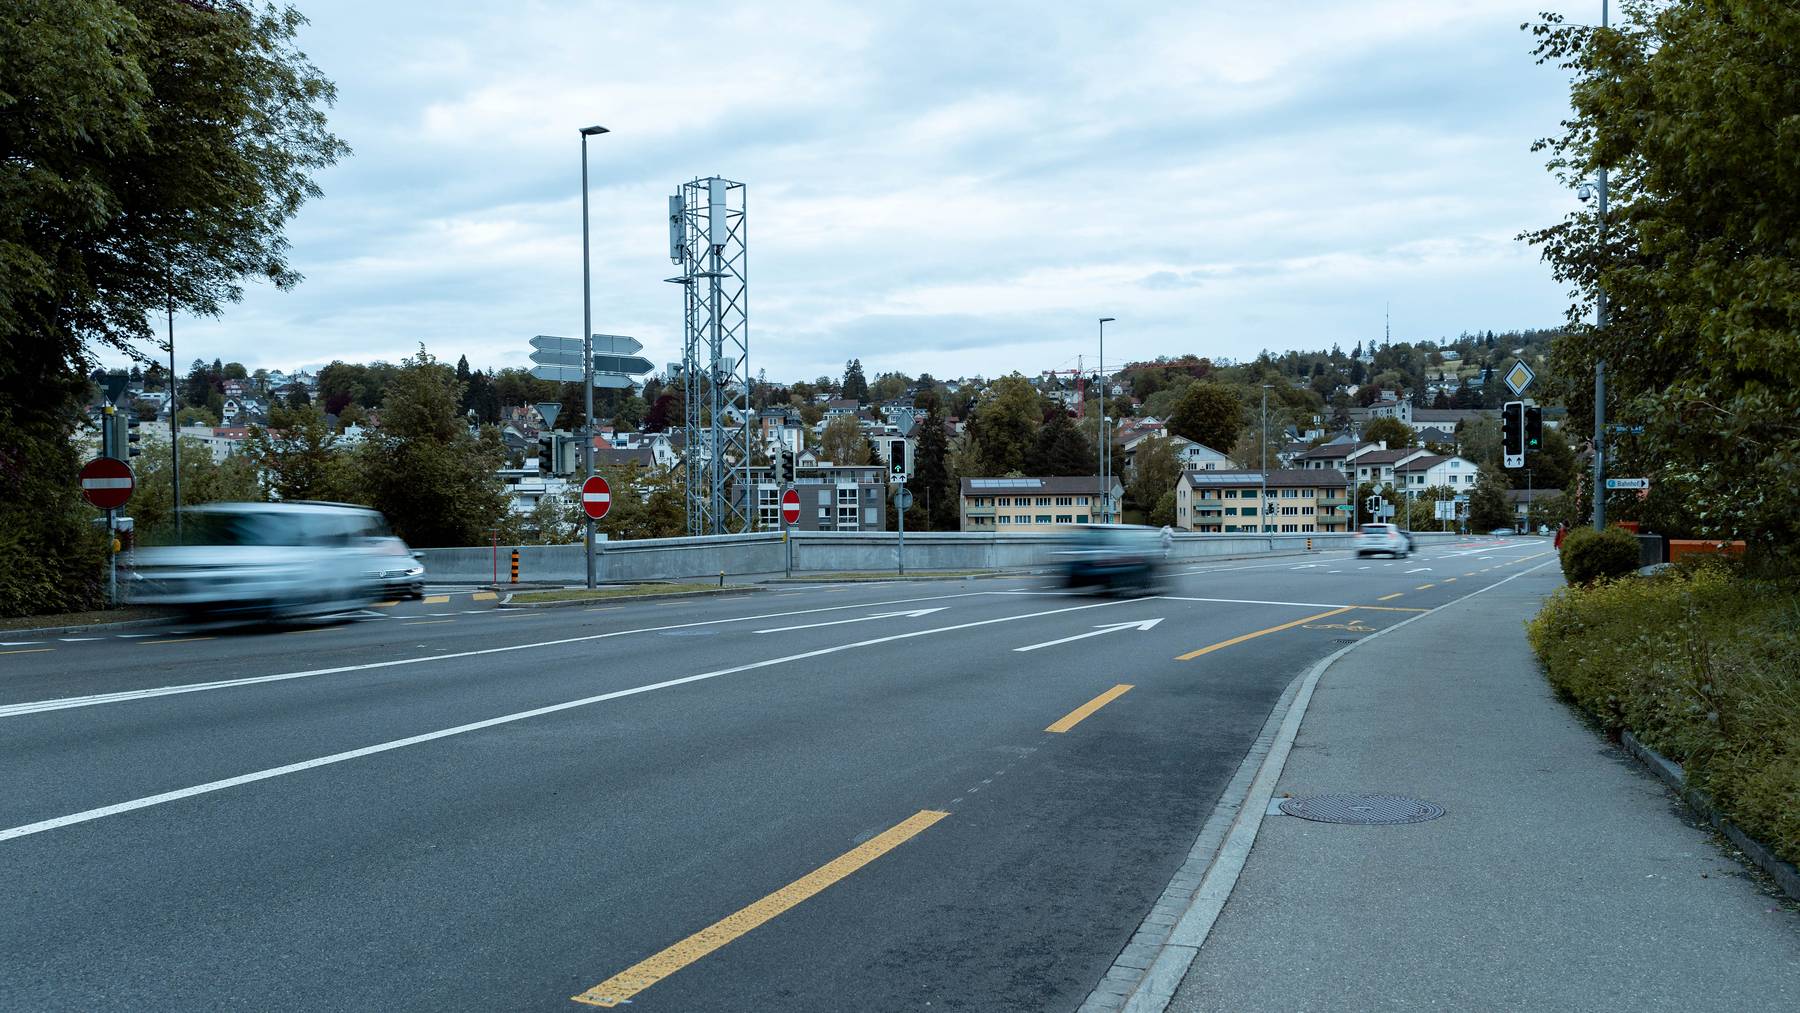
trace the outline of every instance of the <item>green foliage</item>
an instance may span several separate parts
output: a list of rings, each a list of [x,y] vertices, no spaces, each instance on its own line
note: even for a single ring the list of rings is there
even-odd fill
[[[1489,467],[1481,467],[1475,489],[1470,493],[1469,508],[1469,522],[1472,530],[1478,532],[1513,526],[1515,522],[1515,514],[1505,494],[1509,487],[1505,475],[1497,469]]]
[[[1167,420],[1168,432],[1216,449],[1229,450],[1235,446],[1238,434],[1243,425],[1243,404],[1230,388],[1218,383],[1202,381],[1189,385]]]
[[[300,280],[286,262],[285,222],[318,190],[311,175],[348,151],[325,127],[332,88],[291,44],[303,19],[290,9],[172,3],[155,0],[13,0],[0,9],[0,317],[0,546],[7,561],[0,583],[0,615],[92,607],[102,583],[97,539],[76,490],[77,460],[69,444],[93,346],[132,351],[135,344],[154,340],[150,324],[173,301],[179,311],[210,316],[240,296],[242,279],[255,275],[286,289]]]
[[[993,476],[1023,474],[1029,453],[1044,415],[1042,400],[1036,390],[1023,376],[1016,372],[994,380],[985,395],[976,405],[970,425],[978,452],[982,473]]]
[[[1598,581],[1616,579],[1633,573],[1639,568],[1640,550],[1636,537],[1623,528],[1613,526],[1597,532],[1591,527],[1579,527],[1568,532],[1560,549],[1561,565],[1566,579],[1573,584],[1592,584]]]
[[[853,415],[841,415],[827,424],[820,435],[819,452],[821,457],[836,465],[860,465],[870,463],[869,442],[862,434],[857,418]]]
[[[1800,861],[1800,583],[1793,578],[1757,580],[1714,565],[1670,570],[1655,577],[1567,588],[1555,594],[1528,627],[1530,640],[1554,686],[1612,730],[1628,730],[1649,745],[1682,764],[1690,784],[1702,790],[1727,817],[1789,862]]]
[[[357,465],[365,501],[383,512],[396,533],[414,546],[464,546],[480,544],[510,511],[504,489],[495,472],[506,456],[497,432],[489,427],[473,435],[458,410],[462,392],[450,368],[434,360],[422,345],[417,355],[406,360],[388,386],[382,408],[382,429],[369,433],[358,453]]]
[[[859,359],[853,359],[847,362],[842,387],[842,398],[857,400],[859,404],[869,400],[869,388]]]
[[[359,485],[351,463],[336,449],[337,437],[321,412],[310,404],[292,408],[272,407],[269,429],[252,426],[244,448],[245,457],[262,470],[270,497],[285,500],[310,500],[343,501],[354,499]]]
[[[1170,496],[1169,520],[1153,522],[1159,524],[1173,524],[1174,494],[1176,483],[1182,473],[1181,464],[1175,453],[1172,440],[1160,437],[1152,437],[1139,444],[1134,454],[1132,476],[1127,490],[1132,507],[1153,516],[1157,514],[1157,507],[1165,494]]]
[[[927,414],[917,429],[916,459],[911,480],[907,484],[915,497],[915,510],[924,509],[928,511],[921,529],[940,531],[958,531],[960,521],[958,487],[951,470],[950,450],[942,416],[934,399]],[[914,522],[909,512],[909,526]]]
[[[245,455],[232,455],[216,463],[211,449],[204,441],[184,437],[179,446],[182,505],[186,509],[203,503],[257,501],[266,498],[259,484],[255,460]],[[172,452],[170,442],[145,440],[143,453],[131,461],[137,484],[126,511],[133,517],[137,544],[166,544],[173,540]]]
[[[1552,171],[1568,186],[1610,168],[1611,200],[1606,222],[1590,207],[1526,236],[1580,299],[1569,309],[1570,333],[1555,345],[1548,393],[1563,397],[1575,432],[1591,432],[1593,379],[1597,360],[1606,361],[1610,420],[1645,425],[1643,436],[1618,441],[1607,456],[1615,474],[1647,475],[1655,482],[1649,499],[1621,496],[1610,515],[1636,516],[1662,531],[1748,540],[1753,554],[1792,554],[1800,543],[1800,512],[1793,508],[1793,490],[1800,487],[1800,353],[1800,205],[1800,73],[1800,8],[1777,0],[1750,0],[1729,4],[1629,0],[1611,29],[1567,23],[1554,15],[1535,27],[1539,58],[1572,72],[1572,114],[1561,136],[1545,141]],[[1609,301],[1609,325],[1600,331],[1584,323],[1602,291]]]
[[[1026,457],[1024,469],[1031,476],[1069,476],[1094,475],[1098,471],[1097,449],[1077,430],[1068,414],[1060,408],[1052,408],[1047,419],[1041,424]]]
[[[1367,442],[1385,442],[1388,449],[1399,449],[1413,447],[1417,441],[1417,433],[1412,427],[1396,419],[1388,417],[1378,417],[1365,424],[1362,431],[1362,439]]]

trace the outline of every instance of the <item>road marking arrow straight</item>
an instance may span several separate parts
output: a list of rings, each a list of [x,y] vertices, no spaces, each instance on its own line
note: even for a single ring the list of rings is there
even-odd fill
[[[914,618],[921,617],[945,610],[945,606],[906,611],[888,612],[840,620],[759,630],[753,631],[758,634],[767,634],[833,626],[883,619],[900,618]]]
[[[1164,620],[1160,617],[1152,619],[1134,622],[1102,624],[1093,631],[1037,644],[1016,648],[1014,652],[1026,652],[1046,648],[1122,630],[1133,629],[1147,632]]]

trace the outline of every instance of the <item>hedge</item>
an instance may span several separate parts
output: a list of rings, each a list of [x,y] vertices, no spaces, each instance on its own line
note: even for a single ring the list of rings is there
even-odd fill
[[[1626,530],[1616,526],[1597,531],[1590,527],[1580,527],[1568,532],[1560,549],[1560,561],[1566,579],[1573,584],[1590,584],[1599,579],[1613,579],[1627,575],[1639,569],[1640,550],[1636,537]]]
[[[1628,730],[1659,752],[1683,764],[1689,784],[1706,792],[1720,812],[1789,862],[1800,863],[1800,578],[1755,579],[1720,564],[1694,568],[1678,567],[1654,576],[1567,587],[1554,594],[1528,628],[1530,641],[1555,688],[1598,719],[1610,731]]]

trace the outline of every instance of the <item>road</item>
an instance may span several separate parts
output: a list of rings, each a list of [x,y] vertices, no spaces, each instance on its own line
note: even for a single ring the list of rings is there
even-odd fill
[[[465,592],[372,610],[357,621],[288,631],[170,628],[61,636],[0,635],[0,849],[0,1009],[577,1009],[629,1001],[633,1009],[1073,1010],[1100,979],[1168,881],[1287,682],[1341,644],[1550,560],[1546,540],[1484,538],[1432,548],[1407,560],[1358,560],[1336,553],[1182,566],[1163,596],[1128,599],[1061,595],[1046,578],[772,586],[757,593],[543,611],[502,610]]]

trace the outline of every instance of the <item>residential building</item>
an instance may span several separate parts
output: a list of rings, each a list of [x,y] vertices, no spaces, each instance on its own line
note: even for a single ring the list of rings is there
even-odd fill
[[[1357,441],[1335,441],[1301,452],[1294,456],[1291,466],[1302,469],[1346,471],[1350,461],[1360,454],[1386,449],[1383,443],[1364,443]]]
[[[885,468],[880,464],[839,466],[820,463],[808,452],[798,459],[791,483],[800,496],[800,517],[794,528],[806,531],[885,531],[887,489]],[[777,530],[781,528],[780,499],[785,486],[775,482],[772,466],[761,465],[749,468],[749,484],[756,498],[753,515],[758,530]]]
[[[1347,458],[1347,471],[1352,474],[1358,486],[1365,483],[1400,485],[1395,478],[1397,468],[1419,459],[1435,456],[1423,448],[1402,448],[1394,450],[1380,449],[1370,450],[1366,449]]]
[[[1395,489],[1416,493],[1429,488],[1447,487],[1459,495],[1465,495],[1474,489],[1478,476],[1478,469],[1475,463],[1459,456],[1445,456],[1426,453],[1421,456],[1415,452],[1396,465],[1392,471]]]
[[[1185,472],[1176,480],[1176,526],[1185,530],[1207,533],[1239,533],[1248,532],[1309,533],[1342,532],[1350,529],[1353,516],[1349,509],[1348,481],[1343,473],[1326,468],[1276,469],[1264,474],[1258,471],[1207,471]]]
[[[960,485],[960,530],[965,531],[998,532],[1043,532],[1075,524],[1098,522],[1104,512],[1098,476],[1028,478],[964,478]],[[1123,496],[1123,487],[1115,475],[1110,494],[1117,515],[1116,506]]]

